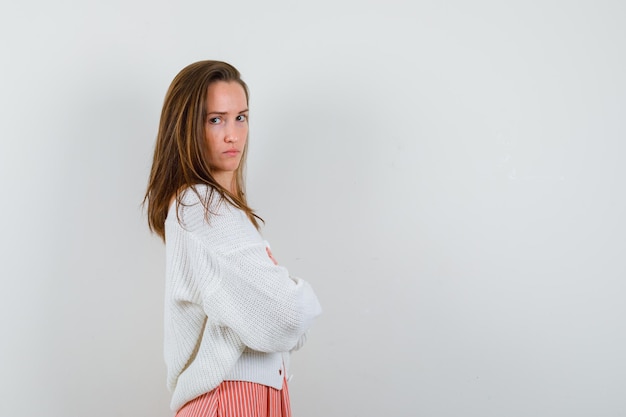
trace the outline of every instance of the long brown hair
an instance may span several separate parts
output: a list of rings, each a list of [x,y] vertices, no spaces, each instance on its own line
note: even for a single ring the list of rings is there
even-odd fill
[[[241,160],[234,176],[234,193],[221,186],[212,175],[212,169],[208,162],[204,128],[206,117],[206,98],[209,85],[217,81],[238,82],[243,88],[248,102],[249,91],[238,70],[226,62],[206,60],[194,63],[186,67],[178,73],[172,82],[166,94],[160,120],[149,181],[144,200],[147,204],[148,222],[150,230],[165,240],[165,222],[171,198],[176,196],[177,209],[181,203],[181,192],[190,187],[203,201],[207,218],[209,214],[209,205],[215,191],[221,201],[225,199],[236,207],[244,211],[258,230],[259,226],[257,219],[261,220],[247,204],[245,193],[244,171],[248,145],[247,140],[243,150]],[[196,187],[199,183],[208,185],[208,195],[200,196]]]

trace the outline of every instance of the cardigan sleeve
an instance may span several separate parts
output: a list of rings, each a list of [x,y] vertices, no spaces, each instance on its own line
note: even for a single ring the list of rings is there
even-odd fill
[[[321,312],[320,304],[309,283],[299,278],[291,277],[285,267],[274,265],[266,251],[266,244],[244,214],[223,201],[220,205],[212,205],[208,220],[204,215],[202,204],[185,205],[183,220],[185,246],[194,247],[191,272],[201,306],[210,323],[231,329],[247,347],[260,352],[285,352],[297,347],[314,320]]]
[[[281,352],[293,349],[321,310],[319,303],[310,285],[302,279],[290,277],[285,267],[275,266],[268,258],[263,245],[256,245],[226,254],[216,254],[215,266],[219,273],[219,284],[205,290],[203,298],[203,308],[209,318],[224,326],[233,329],[245,345],[254,350],[265,352]]]

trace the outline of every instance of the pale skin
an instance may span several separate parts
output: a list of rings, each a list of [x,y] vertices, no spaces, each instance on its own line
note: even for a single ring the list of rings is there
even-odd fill
[[[248,135],[248,108],[246,96],[243,88],[239,83],[218,81],[208,86],[206,100],[206,109],[207,115],[204,128],[206,141],[208,149],[208,162],[212,169],[212,174],[216,181],[226,189],[234,193],[235,189],[234,174],[240,163],[242,154]]]
[[[207,90],[206,105],[207,117],[205,123],[205,138],[209,152],[208,153],[209,163],[212,169],[212,175],[219,184],[230,191],[235,193],[235,172],[241,162],[241,158],[248,136],[248,116],[249,112],[245,92],[243,88],[239,83],[218,81],[210,85]],[[270,249],[266,247],[267,254],[275,265],[279,265]]]

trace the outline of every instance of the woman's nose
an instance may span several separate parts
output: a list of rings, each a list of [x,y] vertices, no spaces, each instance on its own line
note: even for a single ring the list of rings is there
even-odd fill
[[[237,131],[235,127],[231,125],[230,125],[226,127],[225,136],[225,141],[229,143],[233,143],[237,141],[238,139],[237,135]]]

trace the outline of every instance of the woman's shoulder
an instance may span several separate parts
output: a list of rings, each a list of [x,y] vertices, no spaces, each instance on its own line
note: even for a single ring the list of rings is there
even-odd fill
[[[177,198],[181,203],[190,204],[200,204],[209,202],[209,199],[215,195],[219,196],[219,191],[211,186],[206,184],[197,184],[192,186],[187,186],[181,189],[178,194]]]
[[[238,209],[233,206],[216,188],[206,184],[197,184],[181,190],[176,197],[172,199],[168,212],[168,219],[173,218],[177,218],[184,221],[217,218],[224,220],[231,218],[231,220],[237,219],[241,216]]]
[[[178,206],[179,214],[181,214],[181,210],[186,211],[190,207],[192,212],[199,208],[206,210],[207,209],[213,213],[221,212],[228,208],[229,205],[227,200],[218,189],[206,184],[196,184],[196,185],[183,188],[172,200],[170,204],[170,212],[174,206]]]
[[[178,201],[174,201],[170,207],[166,222],[173,230],[185,230],[190,235],[194,235],[204,242],[225,252],[231,251],[233,246],[248,246],[252,244],[257,244],[262,241],[260,234],[249,220],[244,212],[235,207],[215,189],[207,185],[199,185],[182,190],[179,194]]]

